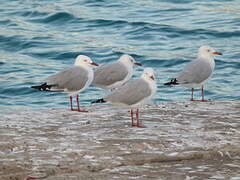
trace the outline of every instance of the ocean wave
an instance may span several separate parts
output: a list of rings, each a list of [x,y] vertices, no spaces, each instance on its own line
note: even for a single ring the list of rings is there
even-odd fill
[[[64,25],[65,23],[72,22],[77,19],[79,19],[74,16],[74,15],[67,12],[56,12],[58,13],[53,13],[47,16],[46,16],[39,18],[34,18],[30,19],[30,22],[41,23],[57,25]]]
[[[36,10],[28,11],[24,10],[26,11],[19,11],[12,13],[12,14],[21,16],[27,18],[25,17],[29,18],[33,18],[38,17],[46,16],[49,14],[46,12],[41,12]]]
[[[136,28],[125,33],[125,35],[131,35],[142,34],[144,35],[148,33],[156,34],[153,32],[157,32],[160,34],[164,34],[168,37],[173,38],[185,36],[186,37],[190,36],[193,37],[197,37],[197,35],[205,35],[206,39],[207,38],[210,36],[218,38],[236,37],[240,36],[240,31],[220,31],[208,29],[190,29],[182,28],[175,26],[160,24],[149,23],[143,22],[132,22],[128,24],[132,26],[132,27],[136,27]]]
[[[89,23],[90,24],[86,26],[89,27],[109,27],[107,26],[111,27],[115,27],[117,28],[126,26],[129,22],[128,21],[120,20],[116,20],[100,19],[92,19],[90,20],[86,20],[84,21]]]
[[[21,35],[5,36],[1,36],[0,34],[0,44],[2,48],[3,49],[7,51],[22,51],[20,50],[36,47],[44,47],[45,45],[47,46],[46,42],[39,41],[35,40],[32,40],[25,36]]]

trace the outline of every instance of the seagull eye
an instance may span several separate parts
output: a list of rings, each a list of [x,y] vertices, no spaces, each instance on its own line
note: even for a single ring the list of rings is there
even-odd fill
[[[85,62],[87,62],[86,58],[84,61]]]
[[[210,52],[210,49],[206,50],[209,52]]]

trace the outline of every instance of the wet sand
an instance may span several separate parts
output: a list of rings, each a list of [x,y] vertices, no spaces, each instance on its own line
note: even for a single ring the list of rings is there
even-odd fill
[[[140,117],[147,128],[132,128],[128,111],[116,109],[111,106],[97,106],[85,107],[92,112],[86,113],[71,112],[65,109],[54,109],[34,111],[14,112],[1,115],[0,128],[0,180],[24,180],[28,176],[45,177],[46,180],[77,180],[136,179],[189,180],[223,179],[240,180],[240,101],[231,101],[219,102],[166,102],[153,105],[148,105],[140,109]]]

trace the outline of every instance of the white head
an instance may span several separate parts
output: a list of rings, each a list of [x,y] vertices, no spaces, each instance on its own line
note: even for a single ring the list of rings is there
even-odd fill
[[[154,70],[151,68],[145,68],[143,72],[141,77],[146,80],[149,81],[155,81],[155,77]]]
[[[142,64],[138,62],[136,62],[134,58],[131,56],[127,54],[125,54],[121,56],[118,61],[128,64],[132,66],[135,65],[142,66]]]
[[[222,53],[216,51],[212,48],[208,46],[201,46],[198,51],[198,58],[211,59],[213,59],[213,56],[216,55],[222,55]]]
[[[78,55],[75,61],[74,65],[79,66],[98,66],[98,64],[92,61],[90,57],[83,55]]]

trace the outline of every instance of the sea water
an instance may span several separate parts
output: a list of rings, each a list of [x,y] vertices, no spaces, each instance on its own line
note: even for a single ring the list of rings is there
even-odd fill
[[[190,99],[191,90],[181,87],[167,87],[162,85],[173,77],[189,62],[195,58],[199,47],[207,44],[224,55],[215,57],[216,67],[213,75],[206,85],[206,98],[218,101],[225,100],[240,100],[240,50],[239,46],[240,40],[240,2],[236,0],[215,0],[209,1],[179,0],[136,0],[117,1],[109,0],[101,0],[97,1],[91,0],[60,0],[54,1],[44,0],[40,1],[32,0],[0,1],[0,78],[1,82],[0,93],[0,112],[17,111],[27,109],[64,108],[68,106],[68,95],[50,92],[41,92],[28,87],[42,83],[48,76],[72,65],[77,55],[82,54],[87,55],[100,64],[116,61],[123,54],[129,54],[144,65],[143,67],[136,67],[133,78],[140,76],[144,67],[152,67],[156,71],[158,90],[153,102],[172,101],[185,101]],[[90,87],[80,94],[80,103],[87,107],[92,100],[103,97],[108,92],[90,85]],[[200,90],[195,94],[200,97]]]

